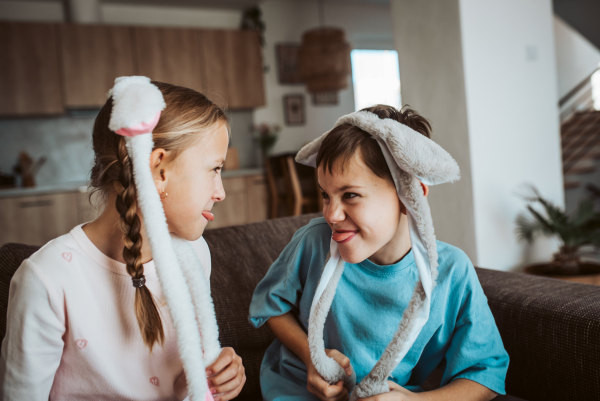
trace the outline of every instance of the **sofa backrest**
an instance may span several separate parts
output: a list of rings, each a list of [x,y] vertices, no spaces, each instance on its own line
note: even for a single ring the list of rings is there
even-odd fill
[[[319,214],[287,218],[275,219],[247,225],[228,227],[206,231],[204,236],[210,248],[212,264],[211,283],[211,294],[213,298],[219,327],[221,345],[233,347],[242,358],[246,372],[247,380],[239,399],[244,400],[261,400],[259,377],[260,365],[265,351],[274,338],[266,325],[257,330],[248,322],[249,306],[255,287],[284,248],[290,241],[294,232]]]

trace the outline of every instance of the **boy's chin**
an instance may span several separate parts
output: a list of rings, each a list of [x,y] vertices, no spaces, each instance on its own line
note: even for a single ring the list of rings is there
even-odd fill
[[[352,251],[345,249],[343,249],[344,245],[340,245],[339,247],[340,253],[341,256],[344,261],[351,264],[356,264],[360,263],[369,257],[367,256],[361,254],[363,253],[360,252]]]

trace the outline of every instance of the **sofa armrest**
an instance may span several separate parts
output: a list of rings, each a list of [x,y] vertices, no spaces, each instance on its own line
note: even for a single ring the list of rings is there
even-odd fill
[[[585,400],[600,399],[600,287],[523,274],[503,272],[477,268],[477,273],[500,332],[505,347],[510,357],[510,362],[506,383],[507,393],[529,400]]]

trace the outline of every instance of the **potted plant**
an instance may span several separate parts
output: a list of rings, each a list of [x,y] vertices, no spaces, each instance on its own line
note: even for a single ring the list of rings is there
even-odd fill
[[[532,194],[523,196],[527,203],[528,214],[522,213],[516,219],[518,239],[532,243],[537,236],[557,237],[562,244],[549,263],[541,263],[529,265],[524,268],[526,273],[569,279],[576,281],[600,284],[600,263],[589,260],[582,260],[581,248],[590,245],[597,249],[600,245],[600,213],[594,212],[594,202],[588,198],[581,201],[574,216],[569,216],[563,210],[542,197],[537,189],[531,186]],[[591,276],[589,280],[571,279],[575,276]],[[544,213],[539,212],[534,208],[533,204],[541,205]]]
[[[268,155],[278,139],[281,128],[279,125],[271,125],[264,123],[257,125],[253,125],[251,128],[254,138],[259,144],[261,151],[263,162],[267,159]]]

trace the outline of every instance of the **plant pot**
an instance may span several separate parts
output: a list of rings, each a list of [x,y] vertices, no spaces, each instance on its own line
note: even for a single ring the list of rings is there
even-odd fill
[[[551,278],[555,278],[563,280],[595,285],[600,285],[600,263],[583,262],[579,264],[578,270],[574,275],[570,272],[566,273],[562,272],[554,265],[550,263],[545,263],[531,264],[524,267],[524,272],[529,274],[543,276]]]

